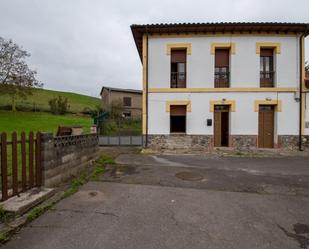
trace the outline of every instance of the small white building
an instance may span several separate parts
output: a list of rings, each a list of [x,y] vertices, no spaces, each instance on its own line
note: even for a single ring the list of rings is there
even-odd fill
[[[211,149],[215,147],[300,149],[309,145],[309,86],[305,84],[304,39],[309,33],[309,25],[296,23],[199,23],[195,24],[168,24],[132,25],[131,28],[143,66],[143,133],[146,137],[146,146],[158,148],[206,148]]]

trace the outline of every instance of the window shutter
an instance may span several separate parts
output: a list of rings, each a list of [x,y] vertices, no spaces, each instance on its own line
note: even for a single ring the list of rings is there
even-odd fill
[[[229,67],[229,49],[216,49],[215,52],[215,67]]]
[[[172,50],[171,53],[171,62],[174,63],[185,63],[186,61],[186,50]]]
[[[186,114],[186,105],[173,105],[171,106],[170,107],[170,115],[173,116],[185,116]]]
[[[273,56],[273,51],[274,53],[273,49],[261,49],[260,52],[260,56]]]

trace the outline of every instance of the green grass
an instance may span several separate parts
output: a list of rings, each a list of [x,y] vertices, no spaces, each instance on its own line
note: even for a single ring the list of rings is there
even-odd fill
[[[142,132],[142,125],[141,120],[123,120],[119,121],[110,119],[104,122],[102,129],[102,135],[109,135],[111,136],[116,135],[140,135]]]
[[[33,95],[29,95],[26,99],[22,99],[18,98],[16,102],[17,107],[25,107],[30,110],[34,110],[34,106],[38,111],[49,111],[48,101],[54,97],[60,96],[69,98],[68,99],[70,107],[69,111],[75,113],[83,112],[85,108],[95,109],[97,105],[100,105],[100,99],[93,97],[74,93],[57,91],[42,89],[33,89]],[[1,94],[0,99],[0,107],[7,106],[11,106],[11,100],[9,95],[5,95]]]
[[[73,115],[54,115],[49,113],[41,112],[18,112],[4,111],[0,111],[0,132],[7,132],[9,136],[11,132],[16,131],[19,136],[22,131],[24,131],[27,133],[31,131],[36,132],[38,131],[43,132],[52,132],[55,134],[59,125],[65,126],[70,125],[84,125],[84,132],[89,132],[90,127],[93,123],[93,121],[90,117]]]
[[[27,139],[30,131],[32,131],[35,133],[39,131],[42,132],[51,132],[55,135],[57,131],[58,126],[81,125],[84,127],[84,133],[90,133],[90,127],[93,123],[93,120],[89,117],[73,115],[74,114],[66,115],[54,115],[49,113],[43,112],[22,112],[0,111],[0,133],[5,132],[7,133],[7,140],[11,142],[11,132],[16,131],[19,138],[22,131],[26,132]],[[8,172],[9,177],[12,173],[12,169],[11,164],[12,160],[12,147],[8,145],[7,149],[8,157],[8,165],[9,163]],[[21,180],[21,148],[19,143],[18,148],[18,176]],[[27,146],[27,152],[28,150],[28,144]]]

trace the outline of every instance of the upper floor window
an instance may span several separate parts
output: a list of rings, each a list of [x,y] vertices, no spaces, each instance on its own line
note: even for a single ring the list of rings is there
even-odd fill
[[[275,76],[274,65],[274,50],[269,48],[265,49],[261,48],[260,53],[260,87],[274,87],[274,80]]]
[[[230,76],[229,55],[229,49],[216,49],[215,52],[215,88],[225,88],[229,87]]]
[[[131,103],[132,105],[131,101],[131,97],[123,97],[123,106],[127,107],[131,107]]]
[[[186,59],[187,53],[186,49],[182,49],[178,50],[171,50],[171,88],[185,88],[186,86]]]

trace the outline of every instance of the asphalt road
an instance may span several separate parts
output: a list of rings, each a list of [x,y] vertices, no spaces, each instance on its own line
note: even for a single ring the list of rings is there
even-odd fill
[[[57,204],[55,208],[49,211],[20,231],[2,248],[31,249],[73,249],[98,248],[114,249],[118,248],[133,249],[159,249],[163,248],[188,249],[210,248],[249,249],[271,248],[278,249],[309,248],[309,186],[308,159],[280,159],[280,161],[267,159],[217,158],[206,158],[179,156],[157,156],[122,155],[116,161],[122,165],[111,165],[99,182],[91,182],[83,186],[79,192]]]

